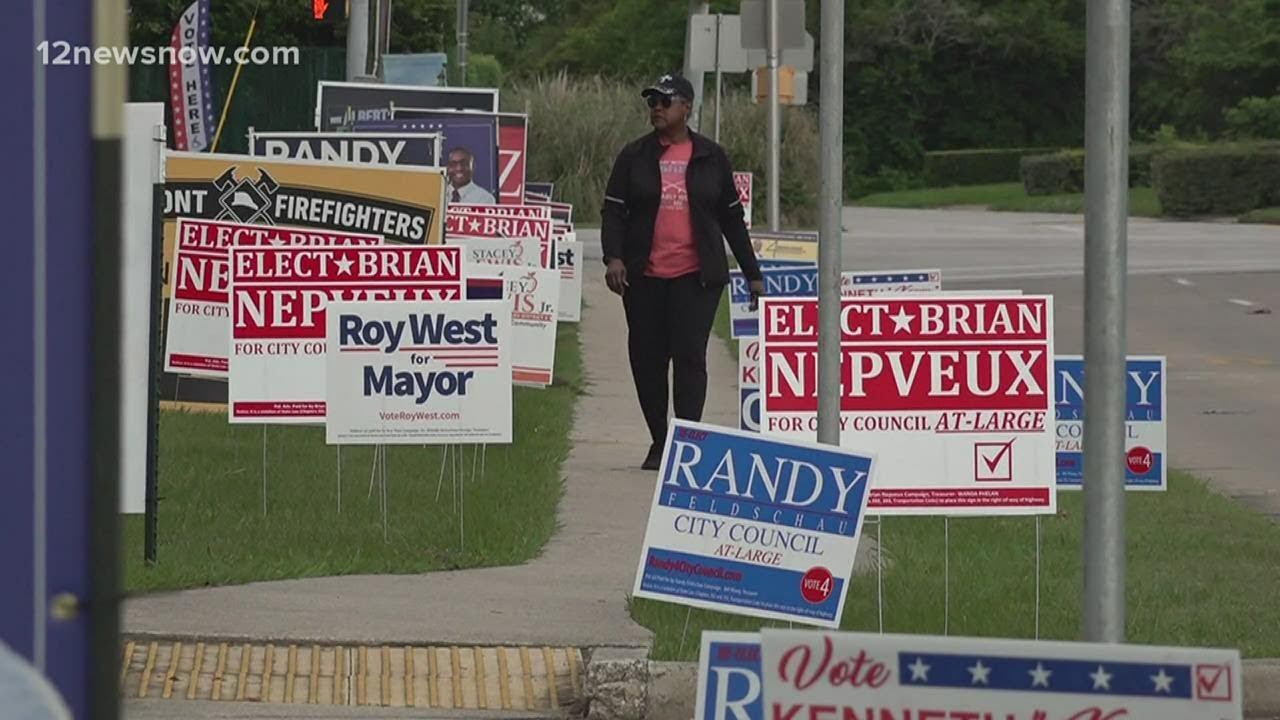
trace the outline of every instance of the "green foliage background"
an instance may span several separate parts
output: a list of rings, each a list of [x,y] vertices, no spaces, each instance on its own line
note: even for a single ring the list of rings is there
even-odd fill
[[[1080,147],[1083,143],[1086,4],[1081,0],[849,0],[846,5],[844,90],[846,185],[852,195],[920,185],[925,151],[975,148]],[[1170,136],[1193,140],[1277,137],[1280,129],[1280,0],[1132,0],[1131,67],[1131,129],[1135,142]],[[562,71],[575,76],[608,78],[633,84],[682,65],[687,4],[682,0],[470,0],[471,84],[500,83],[506,89],[523,88]],[[309,19],[309,0],[213,0],[215,45],[238,46],[256,6],[258,22],[253,43],[343,49],[346,27],[323,25]],[[391,52],[453,52],[455,42],[455,0],[394,0]],[[131,8],[131,43],[165,45],[174,20],[189,0],[133,0]],[[819,0],[808,0],[808,31],[818,40]],[[822,101],[817,72],[809,74],[811,109]],[[737,0],[710,2],[712,12],[737,13]],[[745,90],[749,76],[725,76],[728,90]],[[606,114],[603,123],[617,122],[618,114]]]

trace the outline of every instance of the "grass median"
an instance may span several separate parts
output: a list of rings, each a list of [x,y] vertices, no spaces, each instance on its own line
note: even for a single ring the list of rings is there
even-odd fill
[[[1126,640],[1133,643],[1238,648],[1246,657],[1275,657],[1280,652],[1280,526],[1219,494],[1195,477],[1174,471],[1168,493],[1129,493],[1126,500],[1127,544]],[[1035,520],[1030,518],[971,518],[950,520],[950,635],[1029,638],[1035,637]],[[888,518],[882,528],[887,568],[883,575],[885,632],[941,635],[944,630],[944,521],[940,518]],[[1061,492],[1058,514],[1041,521],[1040,639],[1079,640],[1082,572],[1082,495],[1077,492]],[[784,627],[784,623],[695,609],[669,603],[632,599],[631,617],[655,633],[654,659],[696,661],[701,630],[756,631],[765,626]],[[873,575],[855,578],[847,596],[841,626],[844,630],[878,631],[876,580]],[[864,538],[876,536],[874,524],[864,527]]]
[[[450,476],[440,484],[443,449],[433,446],[389,446],[386,459],[389,542],[384,542],[379,490],[369,492],[374,450],[366,446],[343,446],[341,453],[342,513],[338,513],[338,450],[325,444],[323,427],[266,427],[266,510],[263,514],[263,426],[230,426],[225,415],[166,411],[161,417],[157,564],[148,567],[143,560],[143,517],[126,516],[122,539],[127,593],[327,575],[408,573],[521,563],[536,555],[555,530],[557,505],[562,493],[561,464],[569,453],[573,412],[584,382],[577,324],[559,323],[554,385],[542,390],[514,388],[514,444],[489,446],[484,455],[484,473],[472,480],[479,466],[474,447],[465,447],[460,468],[467,478],[461,495],[463,515],[456,512]]]
[[[976,206],[998,211],[1080,214],[1084,213],[1084,195],[1080,193],[1029,196],[1020,182],[923,189],[872,194],[852,201],[856,206],[924,209],[966,206]],[[1153,189],[1148,187],[1130,188],[1129,212],[1132,217],[1159,217],[1161,213],[1160,203]]]

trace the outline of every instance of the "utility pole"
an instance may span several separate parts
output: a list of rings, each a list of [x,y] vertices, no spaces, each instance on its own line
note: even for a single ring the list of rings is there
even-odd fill
[[[703,101],[704,71],[692,69],[692,42],[691,21],[693,16],[699,14],[707,14],[709,10],[709,3],[698,0],[689,0],[688,16],[685,22],[685,46],[683,76],[691,82],[695,92],[695,97],[689,123],[694,130],[700,131],[700,122],[702,115]]]
[[[767,218],[769,230],[777,232],[779,227],[780,127],[781,121],[779,99],[779,59],[778,0],[766,0],[767,65],[769,78],[768,97],[768,156],[767,183],[768,197]]]
[[[1130,40],[1130,0],[1088,0],[1087,11],[1085,153],[1085,248],[1084,373],[1086,402],[1083,470],[1084,530],[1083,636],[1086,641],[1117,643],[1125,639],[1125,501],[1126,317]]]
[[[820,149],[820,178],[818,272],[819,315],[818,322],[818,412],[817,441],[825,444],[840,445],[840,352],[841,328],[839,320],[842,302],[840,285],[842,264],[843,150],[843,96],[844,0],[821,0],[820,93],[819,99]]]
[[[457,53],[459,73],[459,86],[467,86],[467,50],[469,11],[468,0],[458,0],[457,7]]]
[[[369,40],[369,0],[350,0],[348,24],[346,68],[346,79],[351,82],[361,76],[367,75],[367,63]]]

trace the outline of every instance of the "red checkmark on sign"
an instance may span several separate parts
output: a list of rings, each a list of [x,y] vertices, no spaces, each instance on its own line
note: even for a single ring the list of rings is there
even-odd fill
[[[1013,480],[1012,467],[1012,445],[1015,440],[1012,439],[1005,443],[975,443],[974,448],[975,481],[989,481],[1005,482]]]
[[[1196,665],[1195,670],[1196,699],[1214,701],[1232,701],[1232,689],[1231,668],[1229,664],[1221,665]]]

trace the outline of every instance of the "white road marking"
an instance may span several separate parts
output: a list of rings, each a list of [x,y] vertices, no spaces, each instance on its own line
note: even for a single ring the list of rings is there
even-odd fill
[[[1194,283],[1189,280],[1185,278],[1178,277],[1173,279],[1175,283],[1181,286],[1187,287],[1194,286]]]
[[[1246,307],[1250,307],[1254,305],[1254,303],[1250,301],[1242,299],[1232,298],[1227,301],[1229,302],[1238,305]]]

